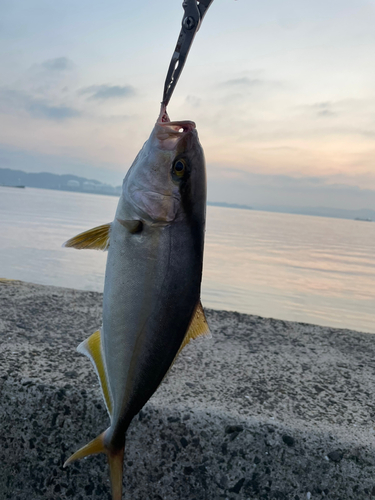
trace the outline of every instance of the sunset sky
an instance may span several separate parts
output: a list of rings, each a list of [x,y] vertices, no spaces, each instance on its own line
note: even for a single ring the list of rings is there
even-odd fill
[[[169,107],[170,118],[195,120],[206,155],[210,200],[254,204],[325,206],[345,208],[375,208],[375,1],[351,0],[264,0],[215,0],[203,23]],[[0,166],[37,172],[71,173],[118,185],[150,132],[157,117],[166,73],[179,31],[183,12],[181,0],[142,1],[114,0],[65,0],[61,2],[46,0],[1,0],[0,8]]]

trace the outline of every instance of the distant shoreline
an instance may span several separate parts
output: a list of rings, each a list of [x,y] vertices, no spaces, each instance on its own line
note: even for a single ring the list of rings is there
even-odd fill
[[[25,187],[92,194],[99,194],[120,197],[122,186],[113,186],[102,183],[96,180],[80,177],[73,175],[59,175],[45,172],[39,173],[27,173],[22,171],[0,168],[0,187]],[[375,210],[363,208],[364,209],[346,209],[326,207],[310,207],[243,204],[233,203],[221,201],[208,201],[206,205],[227,208],[261,211],[275,213],[281,213],[354,220],[361,222],[370,222],[375,220]]]

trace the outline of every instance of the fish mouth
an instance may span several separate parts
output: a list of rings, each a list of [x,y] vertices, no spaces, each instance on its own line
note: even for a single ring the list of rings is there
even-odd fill
[[[165,105],[162,103],[159,116],[157,122],[157,123],[161,123],[170,122],[170,120],[166,109],[166,105]]]
[[[160,125],[164,127],[168,127],[168,132],[173,133],[182,133],[191,131],[196,128],[196,124],[193,122],[188,120],[178,121],[171,121],[166,110],[166,106],[162,104],[159,116],[157,121],[157,125]]]
[[[166,151],[172,151],[178,149],[179,144],[183,144],[187,141],[181,139],[186,139],[196,133],[196,126],[194,122],[190,121],[174,121],[176,122],[157,123],[155,130],[155,136],[158,142],[159,148]]]
[[[178,137],[183,135],[196,129],[196,124],[191,121],[186,120],[184,121],[177,121],[162,123],[158,123],[157,135],[158,139],[163,140],[169,137]]]
[[[169,117],[164,106],[162,106],[160,114],[155,126],[155,136],[161,149],[171,151],[175,149],[182,138],[188,134],[196,130],[196,124],[192,121],[187,120],[177,121],[170,121]]]

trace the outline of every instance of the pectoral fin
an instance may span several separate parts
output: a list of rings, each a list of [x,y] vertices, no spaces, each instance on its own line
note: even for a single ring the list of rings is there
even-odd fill
[[[117,221],[123,226],[132,234],[134,234],[142,231],[143,225],[142,221],[138,220],[125,220],[117,218]]]
[[[99,329],[77,347],[77,351],[88,357],[91,361],[97,374],[100,384],[104,400],[110,417],[112,414],[112,401],[107,375],[105,362],[102,351],[100,331]]]
[[[65,242],[63,246],[66,247],[70,247],[78,249],[86,249],[107,250],[109,245],[109,238],[111,226],[111,223],[107,223],[109,224],[102,225],[81,233]]]

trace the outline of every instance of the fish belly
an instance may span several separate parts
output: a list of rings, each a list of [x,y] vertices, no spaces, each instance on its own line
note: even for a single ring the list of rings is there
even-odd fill
[[[102,342],[108,378],[113,404],[112,420],[107,439],[115,447],[124,437],[125,431],[133,418],[156,390],[170,366],[183,340],[195,307],[199,300],[203,257],[199,244],[195,241],[196,235],[186,221],[168,226],[156,228],[146,225],[140,234],[131,234],[120,224],[115,222],[112,231],[106,271],[103,305],[103,319]]]

